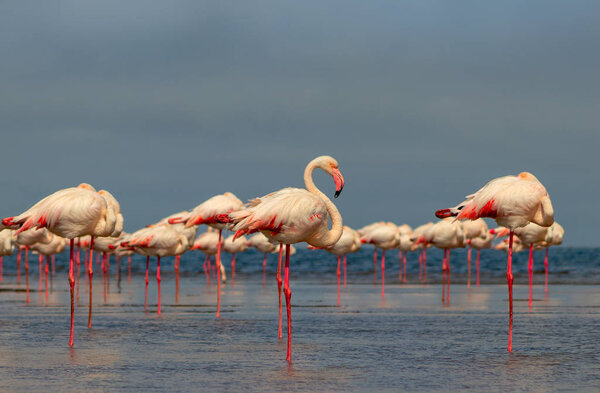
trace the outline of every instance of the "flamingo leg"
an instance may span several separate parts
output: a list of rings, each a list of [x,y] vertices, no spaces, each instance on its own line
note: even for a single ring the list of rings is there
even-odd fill
[[[286,254],[285,267],[284,290],[286,300],[287,318],[287,330],[288,334],[287,353],[286,360],[291,364],[291,353],[292,349],[291,344],[292,331],[291,320],[291,295],[292,293],[289,286],[289,264],[290,248],[290,244],[286,244]]]
[[[548,253],[549,247],[546,247],[545,252],[544,264],[545,266],[545,287],[544,289],[546,298],[547,300],[548,294]]]
[[[220,291],[221,285],[221,261],[220,257],[222,244],[222,231],[220,228],[219,233],[217,252],[216,260],[217,276],[217,310],[216,317],[220,317],[220,305],[221,289]]]
[[[443,275],[443,283],[442,298],[442,302],[445,303],[445,297],[446,273],[446,251],[444,248],[443,255],[443,261],[442,265]]]
[[[230,278],[232,279],[231,283],[232,287],[234,286],[235,278],[235,269],[236,255],[234,252],[232,255],[231,268],[232,272],[231,270],[232,277]]]
[[[344,255],[343,263],[344,275],[344,288],[346,288],[347,284],[347,276],[346,272],[347,262],[347,255]]]
[[[128,256],[128,282],[132,281],[131,280],[131,256]]]
[[[107,279],[106,281],[107,293],[111,294],[110,293],[110,253],[107,253],[106,256],[106,261]]]
[[[407,252],[405,252],[403,256],[403,282],[406,283],[407,281],[407,275],[406,277],[407,271],[406,272],[407,266]]]
[[[157,267],[156,278],[157,282],[158,298],[158,311],[157,309],[158,316],[161,316],[161,286],[160,265],[160,261],[161,257],[157,255]]]
[[[107,293],[106,274],[106,254],[107,256],[106,252],[102,253],[101,263],[102,273],[103,285],[103,289],[104,303],[106,303],[107,299]]]
[[[382,277],[381,296],[384,297],[385,295],[385,255],[386,251],[387,250],[383,249],[382,250],[381,269]]]
[[[425,284],[427,281],[427,249],[424,249],[423,252],[423,280]]]
[[[529,257],[528,267],[529,275],[529,303],[528,303],[530,310],[532,307],[532,296],[533,276],[533,244],[530,244]]]
[[[29,288],[29,273],[28,256],[29,246],[25,246],[25,261],[24,266],[25,264],[26,278],[26,303],[30,303]]]
[[[176,304],[179,300],[179,281],[180,261],[180,255],[175,256],[175,277],[176,287],[175,298]]]
[[[337,305],[339,308],[341,304],[340,299],[340,277],[341,273],[340,271],[341,257],[339,254],[337,257]]]
[[[376,276],[377,264],[378,259],[377,254],[377,248],[375,248],[374,253],[374,273],[373,284],[376,284],[376,280],[377,274]]]
[[[450,258],[450,249],[447,249],[447,258],[446,262],[447,270],[447,292],[446,301],[448,305],[450,302]]]
[[[422,262],[423,250],[419,250],[419,281],[423,280],[422,279]]]
[[[42,266],[43,256],[41,253],[38,255],[39,269],[39,273],[38,288],[38,292],[42,293],[41,292],[42,280]]]
[[[148,293],[149,275],[149,262],[150,256],[147,256],[146,265],[145,284],[145,300],[144,309],[147,310],[147,297]]]
[[[480,254],[481,250],[477,250],[476,265],[476,272],[477,270],[476,277],[476,286],[479,287],[480,283],[479,266],[480,258]]]
[[[21,249],[19,248],[17,255],[17,283],[20,283],[21,279]]]
[[[264,253],[263,262],[263,289],[266,285],[266,265],[267,253]]]
[[[49,256],[46,256],[45,273],[45,298],[47,304],[48,298],[48,280],[49,262]]]
[[[508,346],[507,351],[512,353],[512,341],[513,319],[513,285],[512,262],[512,255],[513,239],[514,233],[511,228],[509,238],[509,248],[507,264],[507,277],[509,297],[509,331]]]
[[[283,250],[283,244],[280,244],[278,260],[278,266],[276,280],[277,278],[278,290],[278,300],[279,298],[278,304],[279,304],[278,308],[279,312],[278,333],[278,338],[281,339],[282,337],[282,301],[281,297],[282,291],[282,287],[281,266]]]
[[[468,249],[468,282],[467,287],[470,288],[471,286],[471,257],[472,249],[470,246]]]
[[[400,282],[402,281],[402,263],[403,255],[402,251],[399,251],[399,273],[398,277]]]
[[[68,279],[69,281],[70,289],[71,311],[70,331],[69,346],[73,346],[74,317],[74,287],[75,283],[74,274],[73,263],[74,239],[70,239],[70,248],[69,275]]]
[[[88,328],[91,328],[92,324],[92,303],[93,293],[92,289],[93,275],[93,252],[94,238],[95,237],[91,236],[90,240],[89,265],[88,269],[89,283],[89,307],[88,324]]]

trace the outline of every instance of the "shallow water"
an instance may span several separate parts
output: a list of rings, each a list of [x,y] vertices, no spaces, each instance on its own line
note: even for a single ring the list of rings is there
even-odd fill
[[[380,283],[373,285],[372,254],[369,249],[348,258],[349,285],[342,292],[342,305],[338,309],[334,258],[323,253],[300,250],[292,259],[293,365],[285,363],[285,344],[277,339],[276,281],[270,272],[264,288],[262,282],[262,257],[256,253],[238,256],[235,286],[229,281],[222,289],[222,318],[215,319],[216,285],[207,285],[205,276],[198,272],[203,258],[197,254],[186,254],[182,259],[179,302],[175,303],[175,284],[171,258],[162,261],[162,318],[156,315],[156,281],[151,276],[148,313],[144,311],[143,258],[134,258],[132,282],[127,281],[125,265],[118,285],[112,261],[109,292],[104,302],[101,272],[94,275],[94,310],[93,329],[87,329],[87,287],[85,277],[81,275],[79,305],[76,309],[75,347],[67,347],[69,290],[64,272],[65,256],[57,258],[57,271],[48,301],[38,292],[37,259],[31,265],[31,304],[25,305],[24,283],[16,284],[13,259],[5,257],[5,275],[0,294],[0,391],[200,391],[484,391],[597,391],[600,386],[600,288],[594,284],[599,280],[597,249],[551,249],[549,298],[545,299],[543,287],[543,269],[536,268],[533,309],[527,307],[528,286],[515,284],[514,354],[506,353],[508,322],[507,288],[502,279],[505,254],[489,252],[482,259],[482,286],[467,288],[463,252],[452,256],[452,281],[450,306],[442,304],[439,253],[429,253],[428,285],[419,283],[416,259],[411,255],[408,284],[397,282],[397,255],[388,257],[385,299],[381,297]],[[516,266],[516,282],[527,283],[526,260],[521,253]],[[269,256],[269,272],[274,271],[275,256]]]

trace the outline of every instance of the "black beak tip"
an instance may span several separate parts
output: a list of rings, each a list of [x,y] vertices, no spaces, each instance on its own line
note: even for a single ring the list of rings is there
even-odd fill
[[[339,190],[335,192],[334,197],[334,198],[338,198],[339,194],[340,196],[341,190]]]

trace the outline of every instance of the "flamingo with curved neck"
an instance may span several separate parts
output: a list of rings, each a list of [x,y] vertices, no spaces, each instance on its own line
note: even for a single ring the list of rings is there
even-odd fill
[[[331,200],[316,187],[312,179],[312,175],[315,169],[319,168],[332,176],[336,187],[335,197],[339,196],[344,186],[344,179],[334,158],[329,156],[320,156],[311,161],[306,167],[304,173],[304,180],[306,189],[294,188],[285,188],[262,197],[251,200],[245,208],[229,214],[229,218],[234,225],[232,229],[236,231],[234,239],[243,234],[261,232],[268,238],[279,243],[286,245],[284,292],[286,299],[288,336],[287,361],[291,363],[291,291],[289,287],[289,265],[290,245],[301,242],[306,242],[311,245],[320,248],[332,246],[338,241],[342,234],[343,223],[341,215]],[[329,216],[333,225],[329,228]]]

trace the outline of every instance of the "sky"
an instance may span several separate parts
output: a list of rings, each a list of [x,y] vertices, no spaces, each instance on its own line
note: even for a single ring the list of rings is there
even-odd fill
[[[0,216],[17,215],[51,192],[85,182],[112,192],[121,204],[128,232],[178,211],[189,209],[216,194],[231,191],[244,201],[288,186],[301,187],[304,167],[315,156],[328,154],[336,158],[347,183],[336,202],[346,224],[356,228],[381,219],[415,226],[435,219],[434,210],[455,205],[494,177],[530,171],[547,187],[554,206],[556,220],[566,228],[565,246],[599,246],[598,221],[600,146],[600,3],[593,1],[348,1],[101,1],[72,1],[0,2],[0,131],[4,169],[0,181]],[[332,197],[335,187],[330,176],[315,172],[316,184]]]

